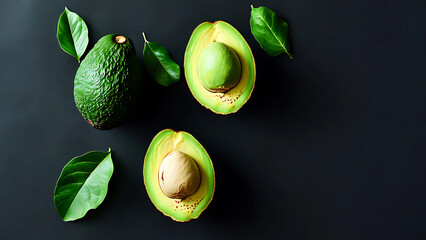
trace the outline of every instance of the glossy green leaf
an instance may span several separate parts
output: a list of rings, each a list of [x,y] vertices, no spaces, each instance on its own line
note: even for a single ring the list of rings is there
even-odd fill
[[[269,9],[265,7],[261,6],[257,8],[252,7],[251,13],[250,24],[252,33],[255,38],[261,46],[268,54],[272,56],[276,56],[282,53],[287,53],[291,60],[293,58],[290,52],[289,28],[287,23],[276,15],[276,13]]]
[[[87,47],[88,43],[88,29],[86,24],[82,18],[75,13],[70,11],[66,7],[64,11],[61,15],[58,22],[57,37],[60,47],[66,52],[77,59],[80,63],[80,58],[84,53]]]
[[[72,221],[81,218],[91,209],[96,209],[103,201],[107,193],[108,187],[108,183],[113,173],[113,165],[111,155],[111,149],[107,152],[95,151],[89,152],[83,155],[74,158],[64,167],[55,187],[54,196],[54,200],[55,206],[61,218],[65,221]]]
[[[168,52],[164,47],[159,44],[155,42],[151,42],[147,41],[145,34],[143,32],[143,36],[145,40],[145,43],[143,52],[144,62],[148,72],[159,84],[165,86],[169,86],[180,81],[180,69],[179,65],[174,62],[171,58]]]

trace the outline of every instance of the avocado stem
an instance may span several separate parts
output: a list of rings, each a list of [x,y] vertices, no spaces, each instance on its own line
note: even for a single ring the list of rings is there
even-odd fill
[[[121,36],[116,36],[115,39],[116,42],[120,44],[122,44],[126,42],[127,40],[127,38],[123,36],[119,35]]]

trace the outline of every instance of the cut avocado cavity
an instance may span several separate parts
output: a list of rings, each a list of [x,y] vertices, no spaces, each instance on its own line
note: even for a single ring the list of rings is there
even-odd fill
[[[191,134],[181,131],[176,131],[169,129],[165,129],[157,134],[152,141],[146,153],[143,170],[144,183],[148,194],[155,207],[165,215],[170,217],[176,221],[183,222],[198,218],[202,211],[206,209],[213,197],[215,186],[215,176],[213,166],[209,156],[203,147]]]
[[[184,63],[185,75],[190,91],[196,99],[202,105],[216,113],[225,115],[236,112],[245,104],[250,97],[254,87],[256,71],[255,70],[255,61],[249,46],[241,34],[230,24],[223,21],[218,21],[213,23],[207,22],[200,24],[194,31],[191,36],[186,49]]]

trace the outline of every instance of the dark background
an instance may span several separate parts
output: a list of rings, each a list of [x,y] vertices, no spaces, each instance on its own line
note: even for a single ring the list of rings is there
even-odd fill
[[[0,239],[263,239],[426,239],[426,161],[426,81],[426,1],[302,1],[298,0],[254,1],[217,0],[213,1],[49,1],[20,0],[1,2],[0,73],[1,78],[0,97]],[[75,106],[73,98],[73,80],[79,62],[61,50],[56,39],[57,21],[65,6],[80,15],[89,26],[89,50],[101,36],[111,33],[123,34],[131,38],[135,44],[142,68],[143,30],[149,39],[166,46],[177,63],[182,66],[185,47],[194,28],[203,21],[226,20],[240,31],[251,47],[257,64],[256,87],[250,100],[238,113],[226,116],[217,115],[201,106],[191,95],[183,76],[179,84],[166,88],[158,85],[144,72],[143,96],[133,116],[124,125],[109,131],[97,131],[84,121]],[[156,210],[147,195],[142,180],[143,159],[148,146],[155,134],[166,127],[193,133],[210,154],[215,168],[217,184],[214,199],[199,219],[186,223],[176,223]],[[92,150],[106,151],[109,147],[113,149],[115,169],[105,201],[97,210],[91,210],[82,220],[66,223],[61,220],[53,205],[53,190],[62,168],[71,158]],[[289,60],[287,56],[269,57],[251,35],[249,24],[250,4],[267,6],[275,11],[289,23],[294,60]]]

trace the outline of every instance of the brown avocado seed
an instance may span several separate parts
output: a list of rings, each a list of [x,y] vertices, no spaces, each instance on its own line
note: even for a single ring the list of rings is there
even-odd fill
[[[160,166],[158,176],[159,184],[162,191],[167,197],[175,199],[182,199],[195,193],[200,185],[200,172],[197,165],[191,156],[179,151],[172,151],[164,158]]]

